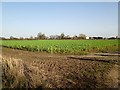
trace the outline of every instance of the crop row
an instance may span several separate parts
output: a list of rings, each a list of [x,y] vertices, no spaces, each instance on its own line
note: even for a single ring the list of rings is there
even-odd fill
[[[22,50],[33,51],[43,52],[54,53],[60,53],[75,54],[86,54],[90,52],[109,52],[113,51],[111,52],[118,50],[118,41],[116,40],[3,40],[1,44],[2,44],[2,46],[10,48],[18,49]]]

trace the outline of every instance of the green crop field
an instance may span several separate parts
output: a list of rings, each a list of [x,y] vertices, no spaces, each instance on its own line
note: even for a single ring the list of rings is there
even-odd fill
[[[1,43],[3,47],[5,47],[17,49],[31,51],[46,52],[51,53],[55,53],[70,54],[85,54],[93,52],[113,52],[118,50],[118,40],[2,40]]]

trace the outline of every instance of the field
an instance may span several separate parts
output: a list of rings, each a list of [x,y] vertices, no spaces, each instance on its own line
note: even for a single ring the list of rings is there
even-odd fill
[[[88,88],[93,89],[100,89],[107,88],[105,89],[114,88],[119,88],[120,84],[120,78],[118,74],[118,70],[120,66],[120,64],[118,60],[120,56],[118,53],[119,52],[118,47],[118,40],[4,40],[2,41],[1,42],[2,48],[0,48],[1,53],[0,58],[0,64],[2,61],[2,85],[3,89],[18,88],[35,88],[39,89],[43,88],[75,88],[75,89],[79,88],[88,89]]]
[[[118,83],[119,85],[118,79],[119,79],[118,75],[118,71],[119,65],[117,62],[118,58],[117,56],[104,56],[88,55],[83,56],[77,55],[78,56],[72,55],[60,55],[45,53],[36,52],[32,52],[20,50],[5,48],[3,46],[2,51],[2,57],[0,57],[2,61],[3,69],[2,82],[3,88],[35,88],[39,89],[43,88],[77,88],[94,89],[96,90],[98,88],[118,88]]]
[[[2,46],[10,48],[23,50],[32,51],[44,52],[53,53],[69,54],[85,54],[93,52],[113,52],[118,50],[118,40],[3,40],[2,42]]]

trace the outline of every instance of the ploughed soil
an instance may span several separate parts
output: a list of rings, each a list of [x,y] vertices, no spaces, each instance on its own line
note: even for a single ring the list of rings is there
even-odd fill
[[[116,53],[94,53],[87,55],[66,55],[56,54],[52,54],[41,52],[34,52],[19,50],[2,47],[2,56],[3,64],[5,64],[5,60],[11,62],[15,60],[19,62],[15,65],[10,66],[10,63],[5,66],[6,65],[3,65],[3,81],[2,79],[3,84],[3,88],[117,88],[120,86],[119,81],[120,77],[118,72],[120,64],[118,60],[119,60],[120,55]],[[20,79],[16,79],[18,78],[21,78],[23,75],[24,79],[21,83]],[[14,66],[14,70],[13,68],[9,68]],[[18,75],[17,73],[22,73]],[[11,72],[14,71],[14,74]],[[18,63],[19,65],[20,66],[17,66]],[[18,69],[22,69],[22,71],[20,70]],[[12,82],[8,82],[12,80]],[[18,67],[16,68],[15,66],[16,66]],[[15,68],[17,69],[16,71]]]

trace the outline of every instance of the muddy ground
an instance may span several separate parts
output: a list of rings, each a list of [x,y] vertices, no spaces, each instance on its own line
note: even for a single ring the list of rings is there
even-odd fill
[[[103,53],[98,54],[94,53],[87,55],[69,55],[53,54],[37,52],[32,52],[20,50],[5,48],[3,46],[2,51],[2,59],[11,60],[13,59],[22,61],[23,73],[22,73],[25,78],[26,82],[24,85],[19,86],[19,79],[17,82],[18,84],[13,83],[17,81],[13,80],[12,84],[8,84],[9,79],[5,79],[9,76],[4,73],[3,74],[3,87],[6,88],[18,88],[22,87],[33,88],[118,88],[119,86],[119,74],[118,69],[119,71],[119,65],[120,65],[118,61],[120,59],[118,54],[116,53],[111,53],[113,54],[107,53],[103,54]],[[16,70],[16,72],[18,71],[20,70]],[[17,77],[13,75],[13,76],[17,78]],[[4,68],[3,73],[4,71],[5,69]]]

